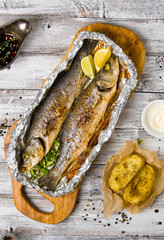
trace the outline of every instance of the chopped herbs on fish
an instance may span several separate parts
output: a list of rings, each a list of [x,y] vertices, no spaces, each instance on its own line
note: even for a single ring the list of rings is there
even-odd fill
[[[50,169],[54,166],[55,166],[57,160],[60,155],[61,151],[61,145],[59,141],[57,140],[55,140],[51,149],[50,150],[37,165],[30,170],[31,179],[37,179],[44,175],[46,175],[48,174]]]

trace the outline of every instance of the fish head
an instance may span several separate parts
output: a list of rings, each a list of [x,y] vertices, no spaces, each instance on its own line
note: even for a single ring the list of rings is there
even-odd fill
[[[25,170],[27,171],[34,167],[34,166],[38,164],[39,161],[43,158],[44,154],[44,147],[41,140],[38,138],[33,138],[35,139],[31,139],[26,146],[23,152],[22,159],[23,157],[23,163],[22,168],[23,172]]]
[[[95,81],[96,79],[96,83],[97,87],[101,90],[104,90],[112,88],[117,82],[119,74],[119,63],[118,58],[113,56],[107,61],[105,65],[97,75]]]

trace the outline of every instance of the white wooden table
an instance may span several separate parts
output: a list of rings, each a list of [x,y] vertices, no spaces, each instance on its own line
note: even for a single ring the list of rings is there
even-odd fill
[[[151,137],[143,130],[141,122],[141,113],[146,104],[153,100],[160,99],[164,99],[164,1],[160,0],[147,0],[143,1],[129,0],[126,1],[122,0],[75,0],[71,1],[67,0],[0,0],[0,25],[12,20],[19,18],[25,18],[31,21],[33,29],[18,58],[12,65],[10,70],[4,70],[0,72],[0,168],[0,234],[12,229],[19,239],[24,240],[51,240],[56,239],[61,240],[68,239],[72,240],[97,239],[164,239],[164,192],[158,196],[151,206],[137,215],[132,215],[124,210],[120,213],[126,213],[129,221],[121,222],[123,216],[117,212],[107,220],[103,219],[102,210],[101,177],[103,168],[105,163],[113,153],[119,149],[127,139],[133,139]],[[121,26],[129,29],[135,32],[144,44],[146,51],[146,57],[145,66],[138,86],[122,113],[118,122],[117,126],[110,139],[103,147],[99,155],[95,160],[83,181],[78,196],[77,203],[71,215],[63,222],[57,225],[49,225],[36,222],[22,215],[14,206],[11,182],[3,150],[4,135],[13,122],[21,116],[32,102],[43,81],[59,62],[63,57],[73,38],[78,29],[84,26],[96,22],[102,22]],[[25,189],[28,195],[33,203],[42,210],[48,209],[48,212],[52,210],[52,205],[33,189]],[[142,146],[146,147],[151,150],[158,150],[160,158],[164,160],[164,139],[153,138],[144,142]]]

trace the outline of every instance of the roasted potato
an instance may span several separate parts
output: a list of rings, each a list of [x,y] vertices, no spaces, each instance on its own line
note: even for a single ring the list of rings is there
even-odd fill
[[[138,154],[133,154],[131,155],[126,157],[119,163],[114,167],[111,173],[108,181],[109,185],[109,186],[113,191],[117,191],[122,189],[126,187],[126,186],[135,176],[140,170],[143,166],[145,162],[144,158],[142,157]]]
[[[154,169],[150,165],[146,164],[140,171],[133,180],[129,183],[125,189],[123,196],[124,199],[128,202],[134,205],[136,205],[146,200],[147,198],[150,194],[151,193],[154,181]]]

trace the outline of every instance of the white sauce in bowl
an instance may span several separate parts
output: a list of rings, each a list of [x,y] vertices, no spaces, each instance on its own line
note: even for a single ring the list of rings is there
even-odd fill
[[[164,104],[157,104],[150,106],[150,107],[147,112],[146,116],[146,120],[149,127],[149,128],[158,133],[164,133]]]
[[[144,128],[147,132],[148,133],[153,136],[158,137],[164,137],[164,99],[162,100],[155,100],[149,103],[144,109],[142,113],[142,119],[141,117],[142,123],[142,124]]]

